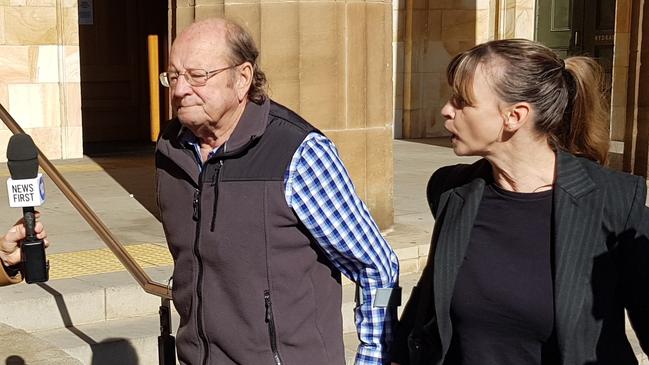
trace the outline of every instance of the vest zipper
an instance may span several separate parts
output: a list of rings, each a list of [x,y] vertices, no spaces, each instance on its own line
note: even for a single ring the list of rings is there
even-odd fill
[[[216,215],[217,211],[217,207],[219,194],[219,188],[218,184],[220,180],[220,172],[223,165],[223,160],[219,160],[215,167],[214,188],[214,199],[212,217],[210,227],[210,232],[214,232]]]
[[[268,326],[269,335],[270,339],[270,344],[273,355],[275,365],[282,365],[283,363],[278,350],[277,343],[277,338],[274,318],[272,308],[272,304],[269,290],[265,290],[264,295],[266,311],[265,319]]]
[[[203,356],[202,364],[207,365],[209,346],[207,338],[204,331],[203,324],[202,301],[202,288],[203,266],[199,248],[200,228],[200,202],[202,183],[202,172],[199,176],[199,188],[195,190],[193,203],[194,213],[194,219],[196,222],[196,231],[194,245],[194,254],[196,258],[198,266],[198,272],[196,293],[197,297],[197,308],[196,323],[198,335],[203,346]]]

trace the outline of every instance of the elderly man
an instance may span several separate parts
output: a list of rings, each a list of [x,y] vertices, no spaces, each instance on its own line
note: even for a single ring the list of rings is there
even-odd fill
[[[360,301],[355,313],[360,343],[356,364],[383,364],[387,362],[387,345],[391,337],[395,308],[388,303],[398,276],[398,261],[393,251],[381,236],[366,207],[356,194],[348,174],[332,142],[294,112],[268,99],[265,93],[265,77],[257,62],[258,51],[250,35],[235,23],[222,19],[210,19],[192,25],[177,37],[172,47],[168,71],[161,74],[161,82],[170,89],[177,116],[160,138],[156,152],[156,172],[157,194],[167,240],[175,262],[173,278],[173,299],[180,317],[177,345],[180,362],[184,364],[252,364],[329,365],[345,363],[342,333],[340,272],[358,283]]]

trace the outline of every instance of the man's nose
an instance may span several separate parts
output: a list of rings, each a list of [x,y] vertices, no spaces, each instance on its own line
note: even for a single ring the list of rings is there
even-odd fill
[[[441,110],[441,114],[447,119],[454,119],[455,115],[455,108],[448,100]]]
[[[191,94],[193,91],[190,84],[187,81],[184,75],[179,75],[175,84],[173,87],[173,97],[179,99],[186,95]]]

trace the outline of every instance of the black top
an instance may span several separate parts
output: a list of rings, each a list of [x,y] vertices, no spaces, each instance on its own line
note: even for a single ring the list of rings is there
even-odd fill
[[[551,254],[551,233],[552,191],[533,193],[518,193],[503,190],[494,184],[486,186],[473,228],[467,252],[458,274],[451,304],[451,316],[453,327],[453,338],[446,364],[475,365],[538,365],[551,363],[547,357],[543,359],[542,353],[552,334],[554,325],[554,315]]]

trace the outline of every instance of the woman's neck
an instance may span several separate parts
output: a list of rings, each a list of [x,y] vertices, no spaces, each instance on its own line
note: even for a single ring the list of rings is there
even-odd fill
[[[527,193],[544,191],[552,189],[555,177],[556,154],[545,141],[527,141],[530,143],[516,143],[504,145],[502,149],[485,157],[491,163],[492,167],[494,180],[497,185],[506,190]]]

